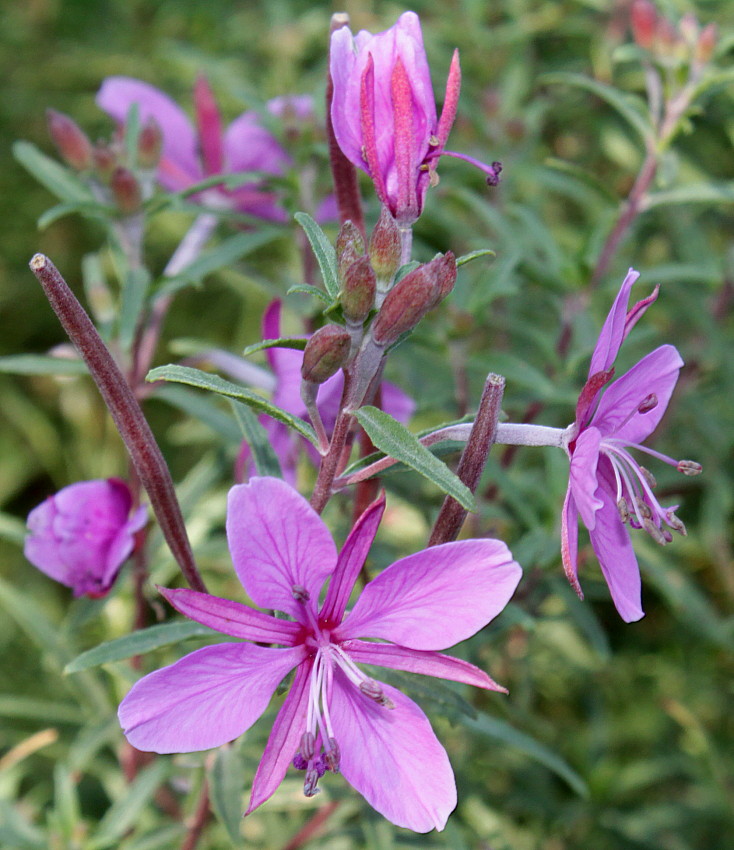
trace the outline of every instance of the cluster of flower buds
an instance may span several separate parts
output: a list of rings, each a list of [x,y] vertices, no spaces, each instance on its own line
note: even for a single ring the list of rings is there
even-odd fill
[[[689,13],[683,16],[676,27],[670,20],[659,13],[651,0],[634,0],[631,10],[631,26],[634,39],[638,46],[650,52],[654,58],[663,64],[689,64],[694,68],[701,68],[710,61],[716,44],[717,36],[716,26],[712,23],[702,28],[693,14]]]
[[[130,162],[123,136],[119,134],[110,141],[99,141],[94,145],[83,130],[69,116],[49,108],[47,115],[49,133],[64,162],[88,181],[93,192],[100,201],[114,205],[124,217],[139,212],[144,201],[152,192],[154,175],[161,157],[162,143],[162,134],[159,126],[153,118],[148,118],[139,129],[136,141],[135,162]]]

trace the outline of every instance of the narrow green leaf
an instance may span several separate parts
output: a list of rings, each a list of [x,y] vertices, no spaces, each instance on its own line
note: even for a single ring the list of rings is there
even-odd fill
[[[149,272],[146,268],[127,269],[122,291],[119,324],[119,343],[124,350],[129,350],[133,342],[151,281]]]
[[[495,257],[496,253],[490,249],[478,249],[461,256],[456,259],[456,266],[460,267],[479,258],[486,257]]]
[[[12,805],[8,800],[0,799],[0,846],[9,850],[49,850],[49,836],[28,821],[21,812]]]
[[[243,435],[251,450],[258,475],[265,476],[282,477],[282,472],[278,458],[274,451],[267,433],[250,408],[234,399],[230,400],[234,413]]]
[[[339,294],[339,286],[337,277],[336,254],[335,250],[320,227],[312,217],[303,212],[297,212],[294,217],[304,230],[313,250],[318,262],[325,287],[332,300],[336,299]]]
[[[646,197],[643,204],[644,209],[677,204],[712,204],[723,203],[730,204],[734,202],[734,181],[725,183],[696,184],[688,186],[679,186],[670,190],[655,192]]]
[[[25,169],[53,194],[63,202],[83,202],[94,203],[94,199],[88,188],[73,174],[68,169],[44,154],[33,144],[26,141],[16,141],[12,148],[14,157]]]
[[[297,338],[284,337],[275,339],[266,339],[248,346],[242,352],[242,357],[247,357],[259,351],[275,347],[280,347],[303,351],[308,341],[307,338],[295,337]]]
[[[287,290],[286,295],[297,294],[306,294],[317,298],[328,305],[331,303],[331,299],[319,288],[308,284],[297,284],[292,286]]]
[[[0,372],[21,375],[80,375],[87,374],[86,367],[82,360],[69,359],[47,355],[21,354],[0,357]]]
[[[44,230],[58,220],[68,215],[77,214],[85,215],[91,217],[106,218],[113,214],[112,208],[92,200],[84,200],[82,201],[71,201],[58,204],[46,211],[38,218],[37,223],[39,230]]]
[[[234,846],[239,846],[242,840],[240,831],[242,824],[243,802],[243,790],[246,783],[245,768],[242,757],[234,748],[222,747],[218,752],[213,766],[209,775],[211,803],[215,813],[224,826]]]
[[[229,443],[238,444],[241,440],[241,431],[236,421],[227,413],[220,409],[218,400],[210,396],[195,392],[179,385],[164,385],[157,386],[154,392],[156,398],[160,398],[205,424]]]
[[[79,725],[84,719],[80,713],[78,705],[73,703],[17,696],[13,694],[0,694],[0,717],[15,718],[20,718],[24,720],[38,720],[50,724],[65,723]]]
[[[264,413],[281,422],[296,431],[317,446],[318,441],[312,427],[303,420],[281,409],[257,394],[217,376],[194,368],[171,364],[153,369],[146,375],[146,380],[151,381],[161,380],[182,383],[242,401],[257,412]]]
[[[652,137],[652,128],[641,107],[641,101],[607,84],[581,74],[572,72],[554,72],[541,75],[540,80],[541,84],[563,84],[583,89],[588,91],[605,101],[639,134],[641,140],[645,143]]]
[[[375,446],[389,456],[401,461],[434,483],[445,493],[451,496],[468,510],[475,510],[474,498],[471,492],[448,467],[434,456],[407,428],[383,411],[367,405],[356,412],[356,417],[369,436]]]
[[[142,654],[164,646],[193,637],[220,635],[219,633],[203,625],[189,621],[162,624],[136,631],[121,638],[105,642],[81,654],[66,665],[64,672],[68,674]]]
[[[550,749],[532,737],[516,729],[507,722],[480,712],[476,718],[463,716],[460,721],[469,729],[482,737],[497,740],[523,753],[551,770],[561,778],[580,796],[586,798],[589,793],[587,785],[581,776],[566,763],[563,759]]]

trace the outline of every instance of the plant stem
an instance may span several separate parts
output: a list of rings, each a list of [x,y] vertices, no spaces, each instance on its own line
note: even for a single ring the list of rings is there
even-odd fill
[[[341,801],[335,800],[319,808],[297,833],[282,847],[282,850],[299,850],[314,837],[339,806]]]
[[[198,803],[184,840],[181,846],[181,850],[195,850],[203,832],[210,815],[208,784],[206,778],[204,778]]]

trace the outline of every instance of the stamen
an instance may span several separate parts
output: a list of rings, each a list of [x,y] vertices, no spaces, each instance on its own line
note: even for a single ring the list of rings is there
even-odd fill
[[[324,760],[326,768],[327,769],[334,773],[340,773],[340,749],[334,737],[329,737],[328,740],[329,747],[324,754]]]
[[[320,776],[318,771],[315,767],[311,767],[306,770],[303,789],[305,797],[312,797],[320,793],[320,790],[317,786]]]
[[[666,515],[666,522],[672,529],[683,536],[687,536],[687,531],[683,522],[677,517],[673,511],[669,511]]]
[[[648,504],[642,499],[636,499],[636,506],[640,515],[646,520],[651,520],[653,516],[652,510]]]
[[[654,523],[651,519],[645,518],[643,525],[644,529],[652,538],[655,542],[664,547],[667,541],[663,533]]]
[[[646,468],[640,465],[639,469],[641,473],[650,487],[651,488],[656,488],[657,484],[656,480],[653,474]]]
[[[365,679],[359,686],[359,690],[366,696],[381,706],[391,710],[395,708],[394,704],[384,693],[379,683],[371,679]]]
[[[297,585],[292,585],[292,593],[295,600],[299,602],[306,602],[310,600],[310,595],[308,591],[303,586]]]
[[[655,393],[651,393],[641,402],[637,409],[640,414],[644,414],[649,412],[658,406],[658,399]]]
[[[307,761],[313,760],[315,753],[315,737],[313,733],[307,730],[302,736],[300,746],[300,755]]]
[[[700,474],[702,471],[702,465],[692,460],[680,460],[677,464],[677,470],[688,476],[694,476]]]
[[[629,521],[630,517],[629,507],[625,498],[624,497],[620,497],[617,502],[617,507],[622,523],[625,524]]]

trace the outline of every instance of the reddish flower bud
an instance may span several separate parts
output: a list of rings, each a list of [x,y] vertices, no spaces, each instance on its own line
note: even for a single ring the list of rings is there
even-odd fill
[[[351,340],[350,335],[342,328],[335,325],[326,325],[315,332],[308,341],[305,349],[301,372],[303,380],[311,383],[320,384],[326,381],[338,371],[345,362],[350,350]]]
[[[130,215],[138,211],[142,203],[142,192],[135,175],[128,169],[118,165],[113,172],[110,181],[110,187],[118,208],[124,215]]]
[[[631,9],[631,24],[633,36],[637,45],[645,49],[650,50],[654,43],[658,17],[656,9],[653,3],[648,0],[635,0]]]
[[[154,118],[149,117],[142,126],[138,140],[138,162],[141,167],[147,169],[152,169],[157,168],[161,157],[163,138],[162,132],[159,124]]]
[[[376,276],[368,256],[362,256],[350,265],[344,274],[341,301],[344,317],[353,322],[364,322],[374,304],[376,289]]]
[[[48,109],[46,113],[49,133],[61,156],[66,163],[77,171],[84,171],[92,167],[92,146],[87,136],[79,126],[68,116],[52,109]]]
[[[92,154],[95,172],[98,178],[103,182],[108,183],[117,165],[117,155],[111,147],[103,143],[99,143],[92,149]]]
[[[383,347],[391,345],[404,333],[410,330],[451,291],[456,279],[456,268],[454,256],[450,251],[413,271],[400,280],[388,294],[372,326],[372,335],[375,343]]]
[[[351,220],[347,220],[341,225],[335,245],[338,262],[346,248],[351,245],[358,256],[365,254],[365,244],[362,234],[359,229]]]
[[[401,254],[400,235],[397,223],[386,206],[383,205],[379,219],[371,235],[369,243],[369,254],[372,266],[379,280],[390,281],[399,267]]]
[[[701,65],[707,64],[711,59],[716,45],[718,34],[716,25],[710,22],[701,32],[695,50],[695,61]]]

